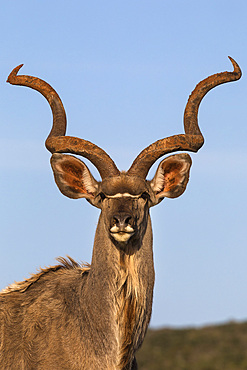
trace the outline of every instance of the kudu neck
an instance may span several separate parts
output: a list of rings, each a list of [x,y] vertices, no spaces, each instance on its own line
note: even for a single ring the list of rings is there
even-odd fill
[[[133,248],[132,242],[126,245],[126,249],[117,247],[115,243],[110,238],[105,226],[102,215],[100,215],[95,237],[91,268],[88,282],[92,288],[97,294],[97,300],[100,306],[105,308],[101,313],[101,322],[111,321],[112,336],[116,342],[111,348],[115,347],[114,356],[116,363],[115,369],[128,369],[134,358],[134,354],[142,342],[146,332],[151,315],[154,280],[154,273],[152,243],[152,232],[150,216],[148,214],[146,227],[141,236],[138,244],[136,240],[133,253],[128,252]],[[103,317],[107,307],[108,317]],[[101,329],[109,331],[109,327]],[[94,307],[90,308],[93,312]]]
[[[93,252],[91,264],[92,269],[97,268],[99,264],[103,265],[111,270],[121,265],[121,261],[124,259],[128,260],[131,257],[137,261],[141,259],[143,255],[147,256],[151,259],[150,262],[153,263],[152,243],[153,242],[151,220],[148,214],[146,226],[140,233],[139,237],[135,237],[125,244],[118,244],[112,240],[108,232],[106,229],[102,214],[100,214],[98,224],[96,230],[94,242]]]

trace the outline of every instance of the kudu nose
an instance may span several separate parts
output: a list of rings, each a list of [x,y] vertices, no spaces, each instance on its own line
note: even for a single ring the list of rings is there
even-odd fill
[[[114,225],[118,227],[120,231],[124,230],[128,225],[130,225],[132,217],[128,214],[118,214],[113,216],[113,221]]]

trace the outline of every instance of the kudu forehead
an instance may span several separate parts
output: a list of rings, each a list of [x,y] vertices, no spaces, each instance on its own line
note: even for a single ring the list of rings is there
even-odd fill
[[[145,180],[136,176],[130,176],[123,172],[118,176],[109,177],[103,180],[101,186],[102,192],[106,195],[110,196],[119,195],[125,195],[130,194],[128,195],[136,196],[142,194],[143,192],[148,190],[147,188],[147,184]]]

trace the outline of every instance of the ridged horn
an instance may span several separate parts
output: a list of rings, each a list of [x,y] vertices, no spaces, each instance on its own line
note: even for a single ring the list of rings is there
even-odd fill
[[[6,81],[14,85],[26,86],[38,91],[46,98],[51,108],[53,116],[53,125],[50,133],[46,141],[46,148],[52,153],[71,153],[83,156],[92,162],[98,170],[102,179],[110,176],[119,175],[119,171],[114,162],[106,152],[96,145],[86,140],[75,137],[65,136],[66,130],[66,114],[61,99],[54,89],[46,82],[36,77],[21,75],[17,75],[18,72],[23,65],[22,64],[13,69]]]
[[[186,151],[197,152],[202,146],[204,142],[204,139],[198,124],[198,111],[200,103],[204,96],[213,88],[221,84],[238,80],[242,75],[241,70],[235,60],[230,57],[229,58],[234,68],[234,72],[224,72],[212,75],[202,81],[195,87],[188,100],[184,113],[184,126],[185,134],[176,135],[159,140],[150,145],[141,152],[135,159],[127,173],[130,175],[140,176],[138,177],[146,178],[149,170],[156,160],[163,156],[163,155],[177,151]]]

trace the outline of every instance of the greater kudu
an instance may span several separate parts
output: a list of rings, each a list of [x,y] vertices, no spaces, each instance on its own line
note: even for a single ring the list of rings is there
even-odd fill
[[[93,205],[101,209],[95,237],[91,266],[78,264],[73,260],[60,258],[58,265],[42,270],[25,281],[13,284],[0,293],[0,369],[137,369],[135,353],[143,341],[151,315],[154,278],[151,220],[149,214],[149,207],[156,205],[165,197],[175,198],[183,193],[188,182],[191,160],[189,154],[175,154],[161,161],[154,177],[151,181],[147,181],[146,177],[150,168],[158,158],[168,153],[183,150],[197,152],[203,144],[204,140],[198,126],[197,117],[200,102],[208,91],[218,85],[241,78],[241,70],[235,61],[230,58],[234,68],[234,72],[225,72],[213,75],[199,83],[189,98],[184,115],[185,134],[177,135],[159,140],[149,146],[139,154],[127,172],[120,172],[113,161],[104,150],[89,142],[80,138],[65,136],[66,126],[66,115],[60,98],[51,86],[36,77],[17,75],[21,66],[16,67],[9,76],[8,82],[15,85],[23,85],[39,91],[49,102],[53,115],[53,127],[46,141],[46,147],[52,154],[51,163],[57,185],[62,193],[71,198],[85,198]],[[77,158],[59,153],[73,153],[88,158],[99,171],[102,181],[96,181],[85,164]]]

